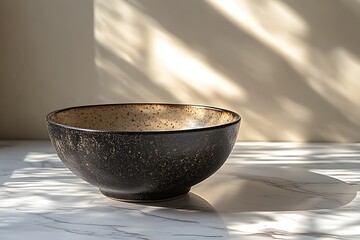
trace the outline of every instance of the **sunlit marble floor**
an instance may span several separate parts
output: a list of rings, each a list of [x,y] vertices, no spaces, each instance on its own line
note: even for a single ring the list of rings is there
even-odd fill
[[[115,201],[102,196],[96,188],[86,183],[71,173],[61,162],[56,155],[50,143],[46,141],[0,141],[0,240],[25,239],[65,239],[69,240],[96,239],[286,239],[360,239],[360,197],[356,195],[360,188],[360,144],[308,144],[286,143],[238,143],[225,165],[213,176],[193,188],[190,194],[177,200],[153,204],[134,204]]]

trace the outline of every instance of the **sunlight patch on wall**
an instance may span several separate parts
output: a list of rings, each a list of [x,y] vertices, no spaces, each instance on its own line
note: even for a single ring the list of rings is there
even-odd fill
[[[105,102],[117,98],[122,99],[126,98],[131,101],[171,101],[184,102],[203,103],[219,105],[226,107],[226,99],[242,102],[246,100],[247,94],[241,87],[206,63],[206,59],[192,50],[179,40],[164,29],[155,21],[125,1],[95,1],[95,37],[97,46],[95,63],[99,73],[99,80],[102,91],[100,98]]]
[[[143,37],[143,25],[146,20],[141,13],[123,1],[96,1],[95,20],[96,18],[95,36],[96,40],[104,47],[131,64],[136,64],[142,56],[141,55],[141,50],[145,48],[145,39]]]
[[[225,76],[213,69],[207,64],[205,59],[188,48],[175,38],[160,29],[153,28],[152,34],[151,59],[153,79],[159,84],[166,86],[169,91],[174,91],[181,94],[179,98],[191,101],[194,96],[184,88],[182,86],[188,87],[207,99],[211,100],[215,96],[220,96],[223,98],[230,98],[234,100],[242,101],[246,100],[246,93],[241,87],[225,77]]]
[[[146,71],[148,62],[147,54],[149,41],[147,30],[152,21],[125,1],[95,1],[95,25],[96,55],[95,61],[98,74],[98,79],[100,87],[98,97],[104,102],[130,102],[163,101],[162,94],[151,88],[152,83]]]
[[[245,1],[229,0],[223,1],[211,0],[207,0],[208,3],[220,12],[236,25],[256,37],[256,38],[276,51],[285,58],[292,61],[300,61],[304,58],[305,52],[301,45],[301,43],[296,36],[303,36],[307,34],[307,26],[300,16],[299,16],[284,4],[277,1],[261,1],[261,5],[258,1]]]

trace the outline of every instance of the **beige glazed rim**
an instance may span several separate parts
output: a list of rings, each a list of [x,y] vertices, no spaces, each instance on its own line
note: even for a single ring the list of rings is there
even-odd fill
[[[194,131],[201,131],[225,127],[231,125],[235,125],[241,121],[241,116],[236,112],[222,108],[215,107],[211,106],[191,104],[157,103],[115,103],[111,104],[86,105],[70,107],[53,111],[46,116],[47,123],[62,127],[86,132],[105,133],[143,134],[170,133],[176,133]],[[159,111],[159,108],[168,110],[173,109],[167,115],[176,114],[172,116],[174,122],[180,122],[185,120],[192,124],[192,120],[187,117],[198,117],[195,112],[199,112],[203,115],[207,113],[210,115],[217,115],[216,117],[212,116],[212,122],[206,124],[193,127],[165,127],[162,122],[153,123],[154,120],[150,120],[151,115],[155,114],[157,108]],[[112,117],[117,119],[118,110],[128,111],[126,115],[121,115],[124,119],[116,120],[118,124],[127,124],[130,126],[120,127],[111,127],[111,121],[107,124],[99,124],[103,120],[98,120],[94,114],[98,114],[97,110],[106,110],[107,108],[114,111]],[[89,119],[93,122],[85,124],[84,121],[69,121],[69,117],[60,117],[63,115],[70,115],[76,113],[78,117],[85,112],[90,117],[96,118],[94,123],[94,119]],[[141,124],[138,124],[140,119],[147,116],[149,117],[148,122],[152,123],[155,126],[146,125],[146,121],[141,121]],[[176,116],[177,109],[179,111],[179,116]],[[140,114],[134,114],[134,109]],[[206,120],[207,116],[206,115],[201,117]],[[148,115],[142,112],[144,111],[148,111]],[[97,123],[100,127],[95,127]],[[143,124],[145,123],[144,127],[140,125]],[[105,118],[106,122],[109,118]]]

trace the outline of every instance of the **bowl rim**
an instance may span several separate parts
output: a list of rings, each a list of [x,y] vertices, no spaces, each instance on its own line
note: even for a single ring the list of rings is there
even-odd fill
[[[173,103],[141,103],[135,102],[137,103],[118,103],[102,104],[98,104],[82,105],[64,108],[52,111],[46,115],[46,121],[48,124],[52,124],[57,126],[66,128],[85,132],[100,133],[107,133],[130,134],[155,134],[160,133],[162,134],[167,133],[167,134],[171,133],[192,132],[204,131],[206,130],[215,129],[237,124],[237,123],[241,122],[241,116],[237,112],[223,108],[216,107],[205,105],[195,104]],[[138,131],[116,130],[104,130],[76,127],[55,122],[50,119],[51,116],[57,113],[65,111],[74,109],[91,107],[114,106],[118,106],[120,105],[153,105],[176,106],[181,106],[207,109],[212,110],[230,113],[235,116],[234,120],[230,122],[222,124],[219,124],[212,126],[197,128],[182,129],[168,130],[144,131]]]

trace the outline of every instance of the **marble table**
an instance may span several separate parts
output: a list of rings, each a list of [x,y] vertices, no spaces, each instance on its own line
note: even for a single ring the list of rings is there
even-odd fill
[[[62,164],[48,141],[0,141],[0,240],[25,239],[47,240],[118,239],[255,239],[360,239],[360,196],[356,195],[360,188],[360,144],[312,144],[290,143],[238,143],[224,166],[212,177],[192,188],[191,193],[179,199],[166,202],[147,204],[136,204],[120,202],[106,198],[97,189],[75,176]]]

